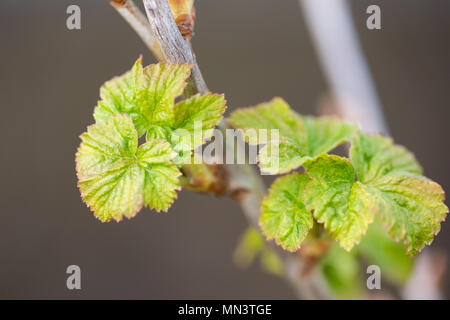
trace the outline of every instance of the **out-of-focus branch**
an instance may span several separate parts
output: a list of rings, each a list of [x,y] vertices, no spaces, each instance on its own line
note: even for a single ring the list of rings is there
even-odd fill
[[[340,113],[345,120],[359,123],[364,130],[374,132],[389,133],[384,117],[382,108],[365,58],[362,52],[348,5],[347,0],[299,0],[306,22],[311,34],[323,70],[329,83],[333,96],[337,99]]]
[[[131,0],[114,0],[114,6],[138,33],[159,61],[178,63],[188,63],[193,65],[191,76],[184,95],[189,96],[196,93],[205,93],[209,91],[203,78],[190,43],[180,32],[175,22],[167,0],[143,0],[149,23],[147,28],[143,28],[141,16],[134,11],[137,9]],[[238,201],[250,224],[255,227],[259,228],[260,205],[266,191],[262,179],[251,165],[223,165],[228,180],[227,193]],[[283,260],[286,278],[300,298],[309,299],[322,299],[329,298],[328,290],[319,273],[310,273],[307,277],[302,275],[306,265],[297,255],[287,253],[276,246],[277,255]],[[225,131],[227,127],[224,123],[220,123],[219,129]],[[143,36],[139,33],[145,31],[147,35]],[[235,150],[228,150],[228,152],[235,152]]]
[[[401,291],[402,298],[410,300],[436,300],[445,299],[441,291],[442,283],[445,274],[447,263],[447,259],[445,255],[438,251],[433,251],[428,249],[423,251],[416,259],[413,272],[408,282]]]

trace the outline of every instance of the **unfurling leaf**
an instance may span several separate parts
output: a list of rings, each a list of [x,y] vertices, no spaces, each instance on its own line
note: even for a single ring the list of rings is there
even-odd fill
[[[111,116],[118,114],[128,114],[132,119],[140,138],[149,129],[158,130],[153,127],[163,128],[159,131],[161,131],[171,123],[175,117],[174,112],[174,101],[177,96],[181,95],[186,84],[186,80],[189,76],[191,67],[187,64],[158,64],[150,65],[145,68],[142,67],[142,61],[140,57],[136,62],[130,71],[105,83],[100,90],[100,100],[94,110],[94,117],[97,123],[108,122]],[[164,135],[159,138],[167,138]]]
[[[388,231],[395,240],[403,240],[407,248],[409,254],[414,255],[433,240],[434,235],[440,230],[440,224],[445,218],[448,209],[443,202],[444,198],[444,193],[439,185],[418,174],[420,169],[413,156],[404,148],[393,145],[391,141],[383,137],[360,134],[354,139],[350,155],[351,160],[355,165],[355,170],[348,160],[334,156],[322,155],[307,165],[307,173],[311,181],[306,188],[307,207],[313,211],[314,215],[318,221],[324,223],[325,228],[335,237],[346,250],[350,250],[354,244],[358,243],[377,212]],[[355,173],[359,180],[355,182]]]
[[[118,115],[110,118],[108,122],[95,124],[89,127],[87,132],[81,135],[82,142],[76,155],[78,183],[83,199],[94,212],[95,216],[103,222],[113,220],[120,221],[124,217],[131,218],[145,205],[158,211],[167,210],[177,196],[176,191],[179,187],[178,179],[180,172],[171,161],[175,154],[169,143],[162,140],[152,140],[138,147],[138,134],[130,117],[123,115]]]
[[[389,234],[397,241],[402,240],[405,244],[410,255],[414,255],[426,245],[431,243],[434,237],[440,230],[440,223],[445,219],[448,209],[444,203],[444,192],[440,185],[420,175],[421,169],[415,160],[412,154],[402,147],[393,145],[391,140],[383,137],[360,134],[354,140],[350,153],[352,161],[355,165],[356,173],[365,189],[376,202],[375,211],[379,213],[381,219]],[[365,159],[365,165],[360,159]]]
[[[295,173],[279,178],[273,183],[268,194],[263,201],[261,208],[260,225],[263,232],[269,240],[273,239],[285,249],[289,251],[294,251],[298,249],[313,225],[313,218],[311,214],[307,209],[301,199],[305,186],[308,181],[307,176]]]
[[[357,172],[358,180],[364,183],[369,183],[384,176],[397,173],[401,174],[406,173],[421,175],[423,171],[412,153],[402,146],[394,145],[391,139],[377,135],[357,134],[353,140],[350,152],[351,160]]]
[[[182,101],[175,105],[175,118],[171,128],[178,131],[184,130],[191,134],[191,142],[193,149],[203,144],[205,139],[211,138],[213,132],[213,128],[218,125],[226,108],[225,106],[226,102],[223,95],[214,94],[208,93],[209,94],[201,95],[197,94],[186,100]],[[198,130],[203,133],[200,137],[194,137],[194,130]],[[202,124],[197,129],[196,124]]]
[[[260,152],[259,156],[260,166],[263,172],[271,174],[285,173],[299,167],[307,161],[313,159],[321,153],[330,151],[351,138],[358,129],[357,126],[345,124],[336,119],[328,118],[303,117],[293,111],[283,99],[275,98],[269,102],[261,104],[255,107],[237,110],[227,120],[230,125],[237,129],[242,129],[247,142],[254,144],[267,144]],[[274,140],[270,132],[263,136],[258,129],[274,129],[279,130],[279,141]],[[272,167],[273,157],[277,157],[278,167]],[[273,152],[271,144],[278,143],[277,152]],[[258,139],[248,138],[256,134]]]
[[[307,175],[311,180],[307,186],[304,196],[307,207],[313,211],[314,216],[318,222],[323,223],[326,230],[338,241],[343,248],[349,251],[355,244],[359,242],[366,231],[368,226],[373,220],[374,213],[372,209],[373,205],[373,200],[365,191],[361,186],[359,182],[354,182],[355,176],[355,172],[352,165],[347,159],[336,156],[330,156],[323,154],[310,163],[307,167]]]
[[[206,138],[210,138],[212,129],[219,123],[226,108],[226,102],[223,95],[208,94],[204,95],[196,95],[175,105],[175,98],[181,95],[186,84],[186,80],[190,74],[190,66],[186,64],[168,64],[162,63],[151,65],[143,68],[141,59],[138,59],[132,70],[119,77],[114,78],[103,85],[100,92],[101,99],[94,111],[94,117],[97,123],[107,122],[111,116],[118,114],[126,114],[131,117],[140,137],[146,133],[147,141],[154,139],[163,139],[171,143],[176,151],[181,152],[181,160],[190,159],[190,151],[204,143]],[[198,124],[198,138],[194,134],[195,124]],[[182,160],[177,164],[183,164]]]

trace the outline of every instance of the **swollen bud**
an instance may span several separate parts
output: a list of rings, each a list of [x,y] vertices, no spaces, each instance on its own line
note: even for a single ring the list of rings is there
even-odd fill
[[[168,0],[175,21],[183,37],[190,39],[193,33],[195,19],[195,15],[194,0]]]

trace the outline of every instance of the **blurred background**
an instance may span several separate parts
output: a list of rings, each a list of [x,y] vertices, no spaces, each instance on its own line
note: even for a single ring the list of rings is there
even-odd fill
[[[0,298],[63,299],[89,298],[120,299],[134,298],[149,299],[225,299],[229,298],[280,299],[294,298],[294,292],[282,279],[263,273],[257,264],[246,271],[236,268],[232,260],[233,251],[247,223],[237,204],[228,198],[216,198],[183,191],[168,213],[158,214],[143,209],[133,220],[101,224],[82,202],[76,184],[74,156],[80,141],[78,137],[93,120],[92,111],[99,97],[99,88],[103,82],[128,70],[139,55],[143,53],[145,65],[155,61],[136,34],[105,0],[1,0],[0,5],[0,91],[1,103],[0,256]],[[406,146],[414,152],[425,169],[425,174],[450,191],[450,154],[448,139],[450,64],[450,2],[445,0],[413,0],[381,1],[352,0],[351,5],[353,17],[385,111],[385,116],[395,141]],[[329,90],[297,0],[196,0],[197,21],[193,43],[204,76],[212,92],[225,93],[230,111],[238,107],[253,105],[276,96],[283,96],[297,112],[317,115],[319,101]],[[380,5],[382,12],[382,30],[373,31],[366,29],[366,8],[372,4]],[[81,266],[82,290],[69,291],[66,287],[66,267],[72,264]],[[66,25],[66,9],[72,3],[81,7],[81,30],[67,30]],[[445,254],[450,252],[450,226],[444,223],[432,246]],[[443,284],[447,297],[450,293],[450,282],[448,276]]]

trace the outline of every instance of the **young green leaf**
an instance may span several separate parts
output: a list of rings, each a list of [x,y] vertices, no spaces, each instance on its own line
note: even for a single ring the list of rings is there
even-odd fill
[[[137,152],[137,162],[142,169],[144,174],[144,183],[143,187],[144,205],[157,211],[167,211],[177,197],[176,190],[181,190],[179,179],[181,172],[171,161],[175,154],[172,149],[169,143],[162,140],[155,139],[141,145]]]
[[[444,192],[440,185],[420,175],[421,169],[415,160],[412,154],[402,147],[393,145],[391,140],[380,136],[373,136],[365,134],[360,134],[354,139],[350,153],[352,161],[355,165],[357,175],[367,192],[374,200],[376,204],[374,210],[379,213],[382,221],[391,236],[397,241],[402,240],[405,244],[409,254],[413,255],[420,251],[424,246],[431,243],[434,237],[440,230],[440,223],[445,219],[448,209],[444,203]]]
[[[359,241],[376,214],[379,214],[389,233],[396,240],[403,240],[408,250],[408,254],[414,255],[433,240],[434,235],[440,230],[440,222],[444,220],[448,209],[443,202],[444,196],[442,189],[439,185],[418,174],[421,170],[412,155],[403,148],[393,145],[391,141],[379,136],[372,136],[361,134],[354,139],[352,148],[350,153],[352,162],[356,164],[356,174],[360,181],[354,182],[355,170],[348,160],[335,156],[322,155],[307,165],[307,174],[311,180],[306,188],[305,193],[307,207],[313,211],[315,217],[340,243],[343,248],[349,250]]]
[[[275,98],[271,101],[252,108],[241,109],[233,112],[227,120],[230,125],[237,129],[242,129],[247,142],[251,144],[267,144],[259,153],[260,166],[263,172],[272,174],[285,173],[297,168],[307,161],[312,159],[324,152],[330,151],[352,137],[357,130],[357,126],[345,124],[336,119],[326,118],[303,117],[291,110],[287,103],[282,98]],[[272,129],[279,130],[279,137],[278,141],[269,133],[262,134],[258,129]],[[257,139],[250,139],[252,135],[257,135]],[[278,144],[278,148],[272,148],[274,143]],[[278,167],[272,164],[278,162]],[[275,162],[273,157],[278,157]]]
[[[339,242],[342,247],[348,251],[353,247],[355,243],[359,243],[362,237],[365,233],[369,224],[373,221],[374,213],[372,209],[374,202],[364,189],[359,182],[355,182],[355,170],[351,164],[347,159],[336,156],[330,156],[323,154],[307,165],[307,175],[310,179],[305,191],[304,196],[307,207],[313,211],[314,216],[318,222],[323,223],[326,230]]]
[[[209,93],[205,95],[201,95],[197,94],[186,100],[182,101],[175,105],[175,118],[171,128],[178,131],[184,130],[192,134],[190,135],[192,139],[191,142],[193,149],[204,143],[204,139],[207,139],[211,137],[213,132],[212,129],[219,123],[226,108],[225,105],[226,103],[223,95],[213,94]],[[203,135],[199,137],[194,136],[194,130],[199,130]],[[196,125],[198,124],[202,124],[197,129]]]
[[[389,174],[401,173],[407,173],[421,175],[423,171],[412,153],[402,146],[394,145],[392,139],[378,135],[357,134],[353,139],[350,154],[351,160],[357,172],[358,180],[366,184]]]
[[[140,137],[146,133],[147,141],[154,139],[163,139],[171,143],[177,151],[190,151],[204,143],[205,139],[211,136],[213,128],[219,123],[226,108],[226,102],[223,95],[208,94],[204,95],[196,95],[175,105],[175,98],[181,95],[186,84],[186,80],[189,76],[191,66],[184,64],[169,64],[161,63],[142,67],[142,60],[138,58],[132,70],[119,77],[114,78],[103,85],[100,92],[101,99],[94,111],[94,117],[97,123],[107,122],[111,116],[118,114],[126,114],[131,117]],[[198,137],[194,137],[195,124],[198,123]],[[191,154],[183,155],[189,159]]]
[[[313,217],[301,200],[301,196],[303,192],[308,179],[306,175],[302,175],[294,173],[278,179],[273,183],[268,194],[264,199],[261,206],[260,227],[269,240],[273,239],[285,249],[289,251],[294,251],[300,248],[302,242],[313,225]]]
[[[305,146],[308,150],[304,153],[311,158],[313,158],[323,153],[327,153],[343,143],[350,140],[358,130],[358,126],[346,124],[335,118],[319,117],[306,116],[308,117],[303,117],[306,133],[307,142]]]
[[[130,117],[123,115],[118,115],[110,118],[109,123],[100,123],[90,126],[87,131],[81,135],[81,143],[76,156],[78,183],[83,199],[89,207],[93,210],[96,217],[105,222],[112,219],[119,221],[124,217],[131,218],[141,209],[143,205],[147,205],[152,209],[159,211],[168,209],[176,197],[176,192],[179,188],[178,178],[181,173],[171,161],[175,154],[169,143],[161,140],[153,140],[142,145],[138,149],[138,134]]]
[[[433,182],[422,176],[413,176],[394,174],[390,174],[368,185],[364,185],[365,190],[369,193],[376,203],[375,210],[380,214],[381,218],[389,233],[395,240],[403,240],[408,250],[409,254],[414,255],[420,251],[424,246],[431,243],[434,237],[440,230],[440,223],[445,219],[448,209],[443,202],[444,198],[444,194],[442,189],[437,183]]]
[[[168,127],[175,117],[174,110],[174,101],[177,96],[181,95],[186,84],[186,80],[190,74],[190,66],[186,64],[166,64],[162,63],[150,65],[145,68],[142,67],[142,59],[139,58],[130,71],[105,83],[100,90],[100,100],[94,110],[94,117],[97,123],[107,122],[111,116],[118,114],[127,114],[131,117],[140,138],[151,126]]]

